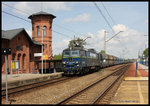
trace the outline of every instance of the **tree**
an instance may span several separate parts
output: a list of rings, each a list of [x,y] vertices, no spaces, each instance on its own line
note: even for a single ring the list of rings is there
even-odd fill
[[[100,53],[105,54],[105,50],[101,50]]]
[[[53,60],[61,60],[62,59],[62,55],[60,54],[56,55],[54,55]]]
[[[148,57],[148,48],[144,50],[143,53],[145,56],[146,57]]]

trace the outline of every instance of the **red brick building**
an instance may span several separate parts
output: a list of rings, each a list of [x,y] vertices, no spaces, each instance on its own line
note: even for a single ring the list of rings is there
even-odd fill
[[[30,65],[30,61],[33,61],[34,59],[34,54],[32,53],[38,52],[38,54],[41,50],[41,44],[31,39],[29,35],[27,33],[24,28],[20,28],[18,29],[8,30],[6,31],[2,31],[2,48],[11,48],[11,55],[8,55],[8,59],[7,63],[9,71],[9,73],[11,73],[11,60],[18,60],[19,62],[19,71],[21,73],[29,73],[31,72]],[[3,54],[2,57],[2,74],[5,73],[5,58]],[[18,70],[14,70],[16,71],[12,71],[13,73],[17,73],[18,71]],[[34,46],[34,50],[32,49]]]
[[[52,22],[53,18],[57,18],[53,15],[42,11],[35,14],[33,14],[30,16],[29,17],[32,21],[32,39],[25,30],[24,28],[14,29],[12,30],[2,31],[2,48],[11,48],[11,55],[8,55],[8,61],[7,65],[9,70],[9,73],[11,73],[11,62],[12,60],[16,60],[19,61],[19,70],[20,73],[29,73],[36,72],[37,66],[38,65],[34,62],[37,60],[41,60],[41,58],[39,57],[34,57],[34,53],[40,53],[42,52],[41,47],[42,49],[42,31],[43,33],[43,43],[44,47],[43,54],[45,57],[45,59],[51,59],[52,53]],[[5,58],[3,54],[2,57],[2,74],[5,74]],[[17,73],[18,71],[18,70],[13,70],[12,73]]]

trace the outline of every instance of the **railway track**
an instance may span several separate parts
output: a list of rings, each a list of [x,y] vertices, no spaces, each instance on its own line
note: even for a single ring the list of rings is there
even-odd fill
[[[45,81],[37,83],[26,85],[16,87],[12,88],[8,88],[8,93],[10,104],[12,103],[10,102],[15,102],[14,99],[11,98],[15,97],[19,95],[22,95],[26,93],[35,91],[36,90],[43,89],[41,88],[52,86],[63,82],[64,83],[71,80],[78,78],[85,77],[83,76],[79,77],[75,76],[77,77],[73,76],[75,77],[63,77],[56,79],[48,81]],[[5,93],[5,89],[2,89],[1,96],[2,94],[1,99],[4,99],[6,95]],[[121,66],[118,68],[118,67],[114,69],[118,69],[120,68],[123,66]]]
[[[10,88],[8,88],[8,96],[12,96],[10,95],[14,96],[19,95],[21,93],[25,92],[26,91],[33,90],[35,88],[40,88],[49,86],[54,84],[58,84],[58,83],[66,81],[75,79],[76,78],[78,77],[69,78],[71,77],[62,77],[57,79],[52,80],[44,81],[36,83],[24,85],[16,87]],[[2,95],[1,98],[5,98],[6,94],[6,89],[2,89],[1,94]]]
[[[75,93],[68,97],[56,103],[57,104],[97,104],[100,99],[102,99],[102,98],[117,81],[124,73],[129,66],[130,65],[124,65],[118,68],[117,69],[116,71],[110,74],[103,78],[88,86]]]

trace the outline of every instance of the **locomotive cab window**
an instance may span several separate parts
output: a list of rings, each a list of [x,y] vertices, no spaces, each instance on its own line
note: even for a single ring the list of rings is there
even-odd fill
[[[79,50],[74,50],[76,51],[71,51],[71,56],[79,56]]]
[[[69,51],[65,51],[63,54],[63,57],[69,57],[70,53]]]

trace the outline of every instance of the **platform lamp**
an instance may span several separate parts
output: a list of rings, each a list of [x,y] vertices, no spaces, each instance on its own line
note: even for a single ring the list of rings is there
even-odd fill
[[[7,58],[9,54],[10,56],[11,52],[11,48],[2,48],[1,51],[2,49],[1,53],[2,51],[2,55],[5,55],[5,71],[6,75],[5,73],[6,77],[6,89],[5,87],[6,91],[6,104],[8,104],[8,91],[7,84],[8,86],[7,81],[7,70],[8,72],[7,67]]]

